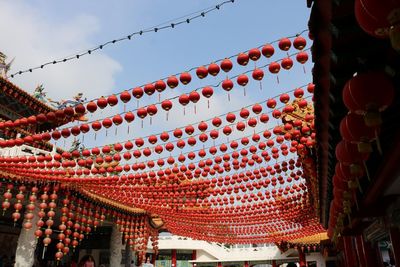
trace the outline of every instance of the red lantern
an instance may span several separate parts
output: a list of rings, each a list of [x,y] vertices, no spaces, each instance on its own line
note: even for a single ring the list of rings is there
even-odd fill
[[[156,91],[160,93],[162,92],[166,89],[166,85],[164,81],[162,80],[157,80],[159,81],[155,82],[154,86]]]
[[[189,83],[190,83],[191,79],[191,75],[189,73],[185,72],[183,73],[181,73],[180,78],[181,83],[183,83],[185,85]]]
[[[196,69],[196,74],[198,77],[198,78],[202,79],[206,77],[207,77],[208,73],[207,67],[206,69],[204,66],[201,66]]]
[[[301,36],[299,36],[295,38],[293,42],[293,46],[298,50],[303,50],[305,48],[307,41],[306,43],[306,39]]]
[[[108,104],[111,106],[115,106],[118,102],[118,98],[114,95],[110,95],[107,99]]]
[[[275,62],[271,62],[269,65],[269,71],[274,74],[280,73],[279,72],[281,67],[279,63]]]
[[[125,91],[121,93],[120,98],[123,103],[126,103],[130,101],[131,97],[130,93],[127,91]]]
[[[248,55],[244,53],[240,53],[237,58],[237,61],[239,65],[245,66],[247,65],[249,61],[249,57]]]
[[[264,75],[264,73],[262,69],[255,68],[257,69],[253,70],[252,75],[253,79],[254,79],[259,81],[263,79]]]
[[[231,61],[232,60],[225,58],[227,59],[222,60],[221,64],[221,68],[224,72],[228,72],[232,69],[233,65]]]
[[[293,61],[292,59],[288,57],[289,58],[285,58],[281,61],[281,65],[283,69],[287,70],[291,69],[293,65]]]
[[[399,18],[398,13],[400,9],[400,3],[395,0],[388,1],[383,4],[376,0],[355,0],[355,15],[358,22],[360,26],[364,31],[373,36],[380,38],[389,36],[390,32],[395,26],[399,24]]]
[[[273,55],[275,51],[274,47],[270,44],[267,44],[263,46],[261,51],[264,57],[269,58]]]
[[[296,55],[296,59],[299,63],[304,64],[308,61],[308,54],[305,52],[300,52]]]
[[[208,98],[212,96],[213,94],[213,89],[210,87],[205,87],[202,89],[202,93],[204,97]]]
[[[272,109],[276,107],[276,103],[277,104],[275,99],[268,99],[267,102],[267,107]]]
[[[259,49],[255,48],[252,49],[248,51],[250,52],[248,53],[249,57],[251,60],[256,61],[261,57],[261,53]]]
[[[211,63],[208,67],[208,73],[213,76],[219,75],[218,74],[220,70],[220,69],[219,65],[215,63]]]
[[[173,89],[178,86],[179,82],[177,78],[174,76],[170,76],[167,80],[167,85],[172,89]]]
[[[181,105],[186,106],[189,102],[190,100],[188,95],[184,94],[183,94],[181,95],[180,95],[178,100]]]
[[[163,102],[162,100],[161,106],[164,110],[168,111],[172,108],[173,104],[170,100],[164,100]]]
[[[225,79],[222,83],[222,88],[226,91],[230,91],[233,87],[233,82],[229,79]]]
[[[142,88],[141,87],[137,87],[132,90],[132,94],[136,99],[140,99],[143,96],[144,92]]]
[[[146,84],[144,87],[144,91],[147,95],[152,96],[150,95],[154,94],[155,90],[155,86],[152,84]]]
[[[239,75],[237,79],[237,83],[242,86],[246,86],[249,80],[248,79],[247,75],[243,74]]]
[[[375,139],[376,134],[374,128],[365,125],[363,117],[354,113],[350,113],[343,118],[340,124],[340,133],[344,140],[354,143],[358,144],[358,148],[360,152],[364,153],[371,152],[371,147],[370,142]]]
[[[282,38],[279,42],[278,45],[280,49],[284,51],[288,51],[289,50],[291,46],[291,42],[290,39],[286,38]]]
[[[343,99],[344,103],[349,110],[356,113],[365,115],[364,119],[367,126],[373,127],[381,124],[381,119],[380,112],[381,112],[391,105],[394,98],[394,87],[392,82],[386,74],[382,71],[373,71],[359,74],[350,79],[346,84],[343,91]]]
[[[131,112],[127,112],[124,116],[125,121],[127,121],[129,123],[133,121],[135,117],[135,115]]]
[[[104,97],[100,97],[97,101],[97,105],[100,109],[104,109],[107,105],[107,101]]]

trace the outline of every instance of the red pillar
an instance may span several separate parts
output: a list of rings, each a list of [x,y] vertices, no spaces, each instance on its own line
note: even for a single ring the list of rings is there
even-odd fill
[[[392,245],[392,249],[396,265],[396,266],[400,266],[400,230],[396,227],[391,227],[390,230],[390,237]]]
[[[363,242],[364,242],[363,239],[362,235],[357,235],[359,236],[356,236],[356,248],[357,255],[359,262],[360,266],[367,266],[367,264],[366,257],[364,253]]]
[[[176,249],[172,249],[171,254],[172,261],[171,262],[172,267],[176,267],[177,259]]]
[[[222,263],[220,262],[218,262],[217,265],[217,267],[222,267]]]
[[[151,262],[153,265],[154,266],[155,266],[156,258],[156,254],[152,254],[151,257]]]
[[[196,260],[197,258],[197,252],[198,251],[194,250],[192,252],[192,260]],[[195,267],[196,263],[192,263],[192,267]]]
[[[277,267],[276,261],[274,260],[272,260],[272,267]]]
[[[298,249],[299,255],[299,261],[300,267],[305,267],[307,266],[306,257],[304,252],[304,248],[300,248]]]
[[[352,241],[352,236],[344,236],[343,239],[344,246],[344,250],[346,261],[346,267],[357,267],[357,264],[356,257]]]
[[[249,267],[249,262],[248,261],[244,261],[244,267]]]

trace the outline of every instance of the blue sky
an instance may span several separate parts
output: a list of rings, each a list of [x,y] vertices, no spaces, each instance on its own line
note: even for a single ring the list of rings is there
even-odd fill
[[[278,1],[262,0],[236,0],[234,4],[228,4],[219,10],[209,14],[204,18],[171,30],[144,35],[109,47],[98,53],[69,63],[52,66],[44,70],[26,74],[13,79],[14,83],[31,92],[36,84],[43,83],[49,96],[53,99],[72,97],[77,91],[83,91],[89,99],[116,92],[152,81],[228,56],[301,31],[307,28],[309,13],[305,1],[282,0]],[[200,0],[186,1],[181,0],[167,1],[114,1],[112,6],[109,1],[43,1],[34,2],[12,1],[0,3],[0,8],[6,14],[0,18],[0,29],[4,37],[0,47],[10,58],[16,57],[13,71],[34,66],[55,58],[60,58],[141,29],[147,28],[202,9],[213,6],[221,1]],[[164,114],[159,114],[152,126],[148,125],[138,131],[138,135],[181,126],[232,110],[236,110],[245,105],[263,100],[311,81],[311,68],[309,63],[304,74],[302,66],[296,63],[291,71],[282,71],[279,75],[281,83],[277,83],[276,78],[267,72],[263,82],[263,91],[258,91],[258,83],[248,88],[247,96],[243,97],[242,92],[232,92],[232,101],[227,103],[226,93],[216,89],[216,99],[210,110],[199,104],[200,112],[183,117],[180,108],[169,115],[176,120],[165,123]],[[166,92],[163,96],[170,97],[210,83],[215,83],[225,78],[219,76],[215,79],[195,80],[190,85]],[[142,105],[157,102],[157,97],[146,97],[139,103]],[[101,117],[121,111],[120,107],[97,114]],[[85,138],[89,145],[99,143],[99,139]],[[229,75],[240,74],[241,68],[232,71]],[[111,142],[116,137],[108,135],[106,141]],[[132,108],[137,105],[130,103],[127,108]],[[262,64],[268,62],[264,58]]]

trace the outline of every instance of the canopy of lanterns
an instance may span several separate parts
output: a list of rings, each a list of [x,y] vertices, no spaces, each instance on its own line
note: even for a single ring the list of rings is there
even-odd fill
[[[153,247],[157,251],[157,230],[149,225],[148,214],[157,214],[164,222],[167,229],[172,233],[197,239],[227,243],[267,243],[296,240],[324,232],[318,221],[318,186],[313,152],[315,143],[313,100],[314,84],[302,85],[275,96],[268,96],[256,103],[222,114],[213,114],[195,123],[111,144],[53,154],[34,156],[0,157],[0,170],[5,179],[2,185],[5,189],[2,205],[3,211],[10,213],[16,222],[24,217],[24,227],[31,230],[35,218],[36,236],[41,237],[46,247],[51,242],[57,242],[57,259],[79,244],[80,240],[106,219],[117,223],[129,244],[144,257],[148,240],[152,241]],[[216,90],[226,91],[228,104],[231,90],[241,88],[245,97],[247,87],[262,89],[262,82],[269,74],[278,77],[280,70],[289,71],[295,63],[305,64],[308,59],[306,38],[300,36],[280,39],[276,46],[267,44],[209,64],[112,95],[53,112],[0,123],[0,130],[15,127],[26,128],[30,125],[61,120],[71,120],[78,115],[96,113],[110,106],[121,105],[122,112],[103,118],[41,133],[0,141],[0,147],[8,148],[81,136],[96,139],[97,132],[130,124],[139,119],[142,126],[145,119],[163,113],[168,122],[170,110],[180,105],[187,109],[192,104],[196,113],[196,103],[202,98],[208,101]],[[198,88],[171,98],[163,98],[163,92],[168,88],[173,89],[180,85],[184,87],[194,79],[203,79],[209,75],[222,78],[217,85]],[[139,100],[145,95],[158,94],[158,102],[141,107]],[[57,241],[52,240],[56,210],[61,212]],[[126,111],[127,103],[136,99],[137,107]],[[277,49],[286,55],[280,59],[273,59]],[[229,75],[235,67],[241,74]],[[243,70],[250,62],[255,66]]]

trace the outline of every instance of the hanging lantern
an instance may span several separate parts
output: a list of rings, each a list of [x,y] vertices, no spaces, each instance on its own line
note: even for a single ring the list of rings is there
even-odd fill
[[[308,54],[305,52],[299,52],[296,56],[296,60],[301,64],[305,64],[308,60]]]
[[[251,49],[250,49],[248,53],[250,59],[254,61],[256,61],[261,57],[261,53],[259,49],[255,48]]]
[[[220,70],[220,69],[219,65],[215,63],[211,63],[208,67],[208,73],[213,76],[219,75],[218,74]]]
[[[342,120],[340,124],[340,133],[344,140],[349,142],[356,143],[360,152],[365,153],[372,152],[371,141],[375,139],[377,134],[374,128],[365,125],[363,117],[354,113],[350,113],[345,116]]]
[[[279,42],[278,44],[279,48],[283,51],[287,51],[289,50],[291,46],[291,42],[290,39],[286,38],[282,38]]]
[[[293,64],[293,60],[291,58],[287,57],[288,58],[284,58],[281,62],[281,65],[283,69],[288,70],[292,68]]]
[[[364,118],[366,125],[372,127],[380,125],[382,121],[380,113],[390,106],[394,98],[394,88],[393,84],[387,75],[382,71],[374,71],[372,72],[368,72],[356,75],[347,82],[343,90],[343,101],[347,108],[352,112],[364,115]]]
[[[400,9],[400,3],[397,1],[388,1],[383,4],[376,0],[356,0],[355,3],[355,15],[358,23],[363,30],[369,34],[375,37],[380,38],[385,38],[390,37],[392,42],[393,49],[400,49],[400,39],[398,38],[399,34],[396,30],[400,22],[398,14]]]
[[[267,44],[263,46],[261,51],[262,55],[266,57],[267,58],[269,58],[274,55],[275,50],[274,48],[271,44]]]
[[[191,79],[191,75],[187,72],[183,72],[185,73],[181,73],[180,78],[179,78],[181,83],[185,85],[189,83],[190,83]]]
[[[118,98],[114,95],[110,95],[107,99],[107,103],[111,106],[115,106],[118,102]]]
[[[225,72],[227,73],[228,72],[232,69],[233,65],[230,59],[224,58],[226,59],[222,60],[221,64],[219,65],[221,65],[221,69]]]
[[[206,77],[207,77],[208,73],[208,71],[206,67],[202,66],[198,67],[196,70],[196,74],[198,77],[198,78],[202,79]]]
[[[257,68],[253,70],[252,75],[253,79],[256,80],[261,81],[263,79],[264,75],[264,71],[261,69],[260,69]]]
[[[247,85],[249,80],[247,76],[248,75],[242,74],[237,77],[237,82],[239,85],[244,87],[243,89],[244,91],[244,96],[246,96],[246,91],[245,86]]]
[[[100,97],[97,101],[97,105],[100,109],[104,109],[107,105],[107,99],[103,97]]]
[[[131,94],[127,91],[125,91],[120,94],[120,98],[123,103],[126,103],[130,101],[131,99]]]
[[[247,65],[249,61],[249,57],[248,55],[244,53],[240,53],[237,57],[237,61],[239,65],[245,66]]]
[[[155,90],[155,86],[152,84],[146,84],[143,89],[145,91],[143,92],[150,96],[153,94],[154,94]]]
[[[141,87],[137,87],[132,90],[132,94],[136,99],[140,99],[144,94],[144,92],[142,88]]]
[[[297,36],[294,40],[293,42],[293,46],[298,50],[303,50],[305,47],[307,43],[305,38],[301,36]]]
[[[170,76],[167,80],[167,85],[172,89],[173,89],[178,86],[179,82],[177,78],[174,76]]]

